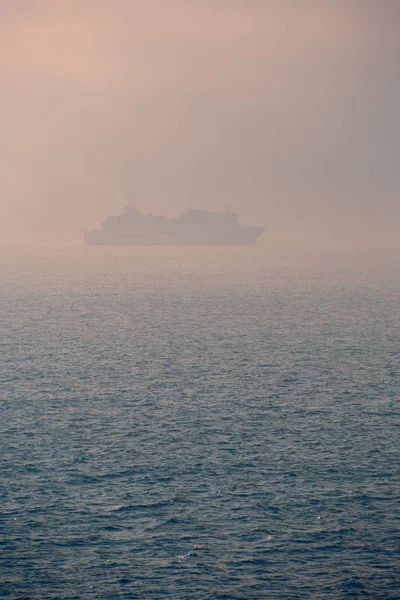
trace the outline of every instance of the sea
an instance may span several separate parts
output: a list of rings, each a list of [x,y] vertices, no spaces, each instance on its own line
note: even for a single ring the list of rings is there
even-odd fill
[[[0,247],[0,598],[16,600],[123,600],[400,599],[400,443],[399,426],[400,372],[400,252],[354,248],[276,248],[267,244],[251,247],[152,247],[18,246]]]

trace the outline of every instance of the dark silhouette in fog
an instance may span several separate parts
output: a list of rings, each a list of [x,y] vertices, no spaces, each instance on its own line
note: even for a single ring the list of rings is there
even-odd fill
[[[233,213],[228,210],[224,212],[212,212],[205,210],[190,210],[182,216],[172,219],[157,215],[145,215],[132,207],[126,206],[122,215],[108,218],[103,222],[101,230],[85,232],[85,243],[91,245],[244,245],[255,244],[258,237],[266,230],[262,227],[244,226],[240,224],[237,213]]]

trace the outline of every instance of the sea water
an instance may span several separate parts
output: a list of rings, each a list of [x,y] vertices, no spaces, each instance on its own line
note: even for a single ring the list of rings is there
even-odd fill
[[[0,597],[16,599],[249,599],[399,599],[399,511],[400,259],[394,252],[275,250],[267,245],[250,248],[177,248],[13,247],[0,249],[0,464]]]

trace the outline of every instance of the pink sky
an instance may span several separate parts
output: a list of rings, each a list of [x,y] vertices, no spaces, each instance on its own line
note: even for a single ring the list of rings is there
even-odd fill
[[[397,1],[315,0],[205,0],[199,3],[182,0],[46,1],[3,0],[0,6],[0,78],[2,135],[0,170],[2,185],[0,208],[2,236],[6,241],[78,239],[83,228],[93,226],[128,202],[145,211],[175,214],[191,206],[218,208],[227,200],[248,219],[267,220],[278,235],[349,238],[394,237],[398,235],[394,220],[399,217],[399,183],[395,161],[399,145],[397,109],[400,89],[396,79],[399,45],[397,39],[400,11]]]

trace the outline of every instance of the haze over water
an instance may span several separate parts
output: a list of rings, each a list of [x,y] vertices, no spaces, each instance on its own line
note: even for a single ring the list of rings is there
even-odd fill
[[[0,567],[2,597],[41,599],[213,599],[398,598],[398,502],[399,498],[398,427],[400,332],[400,272],[398,256],[390,251],[281,250],[266,246],[242,248],[111,248],[73,246],[65,247],[9,247],[0,249],[1,474]]]
[[[240,600],[399,599],[399,545],[400,245],[399,0],[0,0],[0,597],[15,600]],[[267,228],[256,247],[84,247],[84,230],[97,230],[106,217],[120,215],[127,204],[147,215],[179,216],[189,209],[238,212],[243,224]],[[162,237],[142,237],[144,241],[196,241],[190,233],[171,238],[160,220]],[[114,236],[117,221],[111,220],[108,241],[140,239]],[[105,241],[95,234],[86,240]]]
[[[176,217],[189,208],[221,210],[226,202],[247,224],[262,224],[278,240],[358,243],[399,245],[400,191],[398,160],[400,153],[400,80],[398,76],[400,8],[399,0],[163,0],[1,0],[0,5],[0,127],[0,243],[64,243],[81,241],[83,229],[95,229],[107,216],[119,214],[127,203],[144,212]]]

